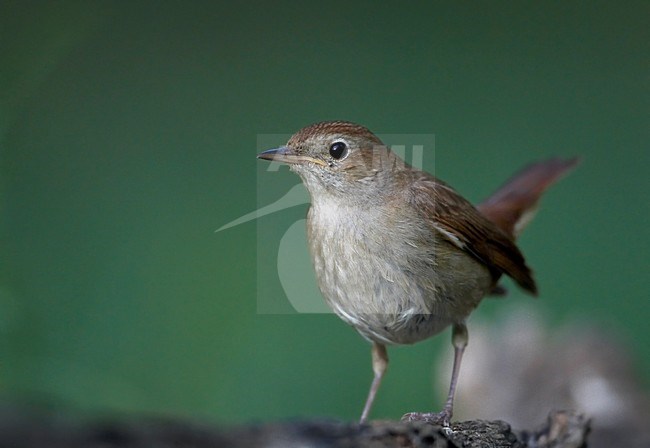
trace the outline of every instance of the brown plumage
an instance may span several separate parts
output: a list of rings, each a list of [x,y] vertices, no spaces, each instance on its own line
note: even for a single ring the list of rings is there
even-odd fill
[[[537,294],[537,288],[530,269],[526,264],[523,255],[515,244],[513,239],[494,223],[483,215],[466,200],[445,184],[431,176],[427,176],[412,183],[413,196],[412,201],[413,206],[430,225],[438,231],[444,230],[443,235],[451,242],[477,259],[490,269],[496,283],[502,273],[506,274],[511,277],[524,289],[532,294]]]
[[[507,181],[494,193],[477,207],[480,212],[504,231],[515,238],[532,218],[536,210],[538,201],[542,194],[547,188],[576,167],[580,161],[579,157],[566,160],[553,159],[528,165],[514,175]]]
[[[404,419],[420,419],[448,424],[452,414],[454,392],[462,355],[467,342],[465,320],[485,296],[495,290],[497,282],[502,274],[510,276],[526,291],[536,295],[537,288],[531,272],[514,240],[531,216],[543,190],[576,165],[576,160],[562,161],[556,159],[532,165],[519,173],[477,208],[472,205],[448,185],[429,174],[408,165],[390,150],[367,128],[348,122],[337,121],[317,123],[304,128],[291,137],[286,146],[261,153],[258,157],[287,163],[301,177],[313,200],[307,218],[307,237],[319,287],[325,300],[335,313],[373,343],[373,368],[375,375],[361,418],[366,420],[388,362],[385,344],[412,344],[440,332],[451,324],[455,358],[448,400],[441,413],[407,414]]]

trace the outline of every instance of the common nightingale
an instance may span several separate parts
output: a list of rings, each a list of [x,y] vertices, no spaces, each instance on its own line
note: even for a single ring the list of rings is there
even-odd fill
[[[291,137],[285,146],[260,153],[258,158],[285,163],[300,176],[312,199],[307,220],[307,238],[318,284],[326,302],[336,314],[372,343],[372,363],[374,376],[360,420],[365,423],[388,363],[386,345],[411,344],[433,336],[451,325],[454,360],[448,397],[441,413],[405,413],[403,420],[421,420],[448,425],[453,413],[453,400],[462,356],[468,341],[466,319],[487,294],[504,292],[497,282],[504,273],[527,292],[534,295],[538,292],[532,274],[514,240],[533,215],[540,195],[548,186],[576,165],[578,159],[564,160],[554,159],[530,165],[507,182],[483,203],[475,207],[444,182],[404,162],[365,127],[345,121],[328,121],[314,124],[304,128]]]

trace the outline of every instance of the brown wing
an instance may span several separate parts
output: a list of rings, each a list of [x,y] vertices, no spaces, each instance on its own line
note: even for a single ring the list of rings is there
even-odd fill
[[[421,173],[411,184],[409,201],[431,224],[432,228],[458,247],[467,252],[486,265],[495,274],[495,281],[502,272],[511,277],[524,289],[533,294],[537,294],[537,288],[530,269],[526,264],[523,256],[513,241],[508,235],[480,213],[473,205],[463,198],[450,187],[442,182],[425,173]]]

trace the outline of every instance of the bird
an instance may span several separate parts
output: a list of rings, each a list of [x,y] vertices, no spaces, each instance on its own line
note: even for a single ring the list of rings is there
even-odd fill
[[[307,218],[307,240],[318,285],[325,301],[335,314],[371,343],[373,378],[359,422],[366,422],[388,364],[387,346],[413,344],[434,336],[451,326],[454,359],[448,396],[441,412],[409,412],[401,418],[406,421],[418,420],[448,426],[453,415],[453,403],[462,357],[468,342],[467,318],[485,296],[505,292],[499,281],[505,274],[527,293],[537,295],[538,289],[531,270],[514,240],[534,216],[541,193],[575,167],[580,159],[551,159],[531,164],[517,173],[485,201],[476,207],[445,182],[405,162],[366,127],[347,121],[324,121],[301,128],[283,146],[261,152],[257,158],[287,164],[301,179],[309,193],[311,203]]]

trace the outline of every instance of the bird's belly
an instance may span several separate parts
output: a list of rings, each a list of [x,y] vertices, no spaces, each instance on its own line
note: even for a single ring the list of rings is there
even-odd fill
[[[425,339],[443,330],[454,321],[454,317],[442,307],[435,307],[436,303],[443,300],[435,290],[424,291],[411,277],[380,259],[371,261],[363,257],[367,261],[359,262],[349,259],[332,262],[328,258],[314,259],[315,265],[320,266],[321,273],[317,276],[320,289],[327,303],[340,318],[357,329],[367,339],[387,344],[409,344]]]
[[[380,232],[368,232],[352,225],[347,231],[337,226],[315,225],[309,224],[310,248],[319,287],[327,303],[340,318],[357,329],[367,339],[386,344],[412,344],[442,331],[450,324],[461,321],[472,311],[489,288],[490,274],[485,267],[461,251],[453,249],[443,241],[434,241],[431,234],[429,244],[415,244],[408,239],[413,235],[394,235],[390,239]],[[463,268],[463,281],[458,283],[450,269]]]

